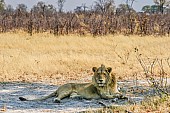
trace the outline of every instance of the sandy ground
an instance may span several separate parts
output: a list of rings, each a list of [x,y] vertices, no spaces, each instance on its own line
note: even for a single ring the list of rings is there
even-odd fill
[[[31,99],[47,95],[56,90],[58,86],[52,85],[46,85],[42,83],[23,83],[19,82],[3,83],[0,84],[0,104],[1,112],[7,111],[5,112],[10,113],[25,113],[29,112],[30,113],[53,112],[62,113],[79,112],[88,110],[89,111],[93,110],[107,106],[112,106],[123,105],[127,104],[127,102],[135,103],[139,103],[144,97],[153,92],[150,88],[147,87],[147,82],[141,80],[137,82],[135,81],[129,81],[119,82],[120,89],[125,92],[126,92],[126,94],[129,98],[129,100],[114,100],[116,99],[108,100],[102,100],[104,99],[96,100],[75,99],[71,99],[69,98],[63,99],[61,103],[53,103],[53,98],[48,99],[44,101],[34,102],[29,101],[25,102],[20,101],[17,97],[23,96],[29,99]],[[169,84],[170,82],[170,78],[168,82]]]
[[[23,96],[30,99],[39,97],[50,94],[52,92],[57,89],[57,86],[49,85],[45,85],[41,83],[4,83],[6,84],[1,84],[0,93],[1,100],[0,102],[0,106],[2,107],[5,105],[7,108],[7,112],[10,113],[18,113],[29,112],[33,113],[46,112],[75,112],[84,110],[92,107],[93,108],[102,107],[99,105],[97,105],[97,101],[93,100],[93,101],[84,100],[66,99],[63,100],[62,103],[53,103],[53,98],[49,99],[45,101],[37,102],[21,102],[18,98],[18,97]]]

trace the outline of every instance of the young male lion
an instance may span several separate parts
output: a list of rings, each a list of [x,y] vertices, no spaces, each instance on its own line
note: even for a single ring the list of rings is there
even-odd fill
[[[92,77],[92,82],[90,83],[68,83],[61,86],[54,92],[47,96],[37,99],[30,100],[33,101],[38,101],[47,99],[51,97],[56,97],[54,100],[54,102],[60,102],[61,100],[62,99],[66,97],[73,97],[71,98],[78,97],[88,99],[98,99],[102,98],[105,99],[116,98],[120,98],[123,96],[118,92],[117,87],[117,81],[115,75],[112,74],[112,69],[111,67],[107,67],[107,68],[102,64],[99,68],[95,67],[92,68],[94,74]],[[30,101],[22,97],[20,97],[18,98],[22,101]]]

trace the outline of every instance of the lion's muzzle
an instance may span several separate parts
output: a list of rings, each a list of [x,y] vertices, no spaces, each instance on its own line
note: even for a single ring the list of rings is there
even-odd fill
[[[101,79],[97,80],[97,82],[98,86],[102,86],[101,87],[105,86],[106,82],[104,81],[106,80]]]

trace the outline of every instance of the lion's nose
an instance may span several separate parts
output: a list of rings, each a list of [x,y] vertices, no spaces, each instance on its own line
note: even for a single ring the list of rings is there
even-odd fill
[[[98,80],[101,82],[103,82],[103,80],[101,79]]]

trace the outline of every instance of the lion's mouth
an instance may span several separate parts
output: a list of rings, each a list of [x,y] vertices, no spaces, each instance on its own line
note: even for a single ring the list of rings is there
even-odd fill
[[[100,83],[102,82],[98,83],[98,86],[101,87],[105,86],[105,83]]]

